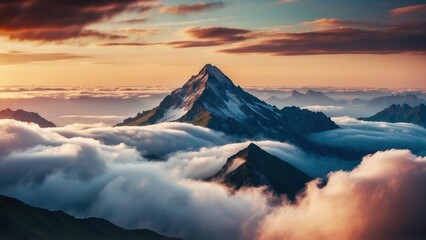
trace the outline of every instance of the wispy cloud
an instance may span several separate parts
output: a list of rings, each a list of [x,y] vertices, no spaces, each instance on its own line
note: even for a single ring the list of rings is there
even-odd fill
[[[174,14],[187,15],[185,14],[195,13],[213,10],[214,9],[222,8],[226,5],[221,1],[216,1],[218,2],[199,2],[191,4],[183,4],[172,6],[164,6],[160,8],[160,12],[165,13]]]
[[[25,64],[23,63],[37,62],[56,61],[72,59],[81,58],[88,58],[88,56],[71,54],[67,53],[35,53],[21,52],[11,51],[13,52],[4,53],[0,53],[0,65]]]
[[[152,43],[134,42],[108,42],[104,43],[101,43],[97,45],[100,46],[140,46],[138,47],[144,46],[148,46],[157,45],[160,43]]]
[[[148,21],[148,18],[144,17],[142,18],[138,18],[130,19],[115,21],[115,23],[128,24],[130,24],[143,23]]]
[[[319,28],[335,28],[354,27],[375,28],[384,27],[388,25],[377,23],[360,21],[356,21],[346,20],[335,18],[322,18],[320,19],[314,19],[316,20],[302,22],[301,25],[309,26]]]
[[[218,27],[195,27],[184,30],[184,33],[191,38],[191,40],[175,41],[171,41],[164,44],[169,45],[178,48],[201,47],[216,46],[230,43],[243,41],[249,39],[249,35],[252,31],[245,29],[238,28]]]
[[[399,16],[418,13],[418,14],[422,13],[426,13],[426,4],[417,4],[419,5],[414,5],[403,7],[396,8],[391,10],[390,13],[390,15],[395,16]]]

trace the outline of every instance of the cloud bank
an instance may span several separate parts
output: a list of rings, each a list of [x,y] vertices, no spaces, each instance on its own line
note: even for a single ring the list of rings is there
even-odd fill
[[[365,157],[360,165],[352,171],[348,172],[339,171],[329,175],[327,184],[323,187],[319,187],[319,182],[315,181],[309,183],[304,197],[300,198],[296,205],[283,204],[280,208],[274,210],[263,222],[260,228],[258,237],[262,240],[281,239],[349,239],[353,240],[360,239],[423,239],[426,235],[426,231],[422,225],[426,212],[426,206],[423,202],[426,198],[426,190],[423,186],[426,182],[426,158],[416,157],[406,150],[390,150]]]
[[[422,155],[426,155],[426,129],[414,124],[404,123],[369,122],[346,117],[336,117],[331,119],[342,128],[339,129],[318,133],[311,135],[311,139],[320,144],[331,146],[347,148],[373,153],[380,150],[384,150],[394,148],[405,149],[409,149],[418,154]]]
[[[52,209],[60,209],[80,217],[91,216],[103,217],[127,228],[149,228],[164,233],[189,239],[238,239],[246,234],[253,235],[261,216],[269,211],[269,196],[264,194],[261,189],[249,189],[232,194],[225,187],[218,184],[195,180],[185,177],[185,169],[202,170],[207,163],[202,163],[200,155],[179,164],[177,160],[166,162],[147,162],[137,150],[123,143],[116,145],[107,145],[98,140],[91,139],[89,135],[101,135],[105,140],[120,137],[107,132],[103,135],[96,131],[84,132],[85,126],[73,126],[66,132],[57,133],[41,129],[36,126],[14,121],[2,120],[0,124],[2,133],[1,138],[2,143],[0,151],[0,193],[16,197],[31,204]],[[187,126],[157,126],[155,133],[146,133],[146,128],[134,133],[135,129],[119,128],[123,135],[133,135],[135,145],[170,149],[163,152],[174,151],[183,144],[187,147],[204,143],[215,133],[208,134],[207,130],[199,128],[189,129],[181,129]],[[140,143],[138,137],[144,134],[148,134],[152,142]],[[62,136],[80,131],[89,137]],[[123,141],[128,141],[127,136],[122,136]],[[215,139],[221,143],[223,139]]]
[[[42,129],[35,125],[8,120],[0,120],[0,193],[14,197],[33,205],[53,209],[59,209],[80,217],[92,216],[105,218],[125,228],[149,228],[164,234],[191,239],[254,239],[304,239],[308,238],[325,239],[338,235],[340,239],[375,239],[397,237],[421,237],[426,235],[421,225],[425,212],[426,190],[422,187],[426,182],[426,159],[414,156],[407,150],[392,150],[365,157],[360,166],[352,171],[331,173],[325,186],[319,187],[316,181],[309,183],[307,191],[294,205],[283,199],[277,199],[260,188],[248,188],[233,192],[220,184],[198,180],[210,176],[221,168],[227,158],[248,145],[248,142],[236,143],[217,132],[187,124],[170,123],[144,127],[123,127],[113,128],[100,125],[75,125],[54,129]],[[264,141],[255,143],[269,152],[303,169],[324,167],[330,160],[310,156],[293,146],[286,143]],[[148,161],[145,154],[157,154],[163,158],[156,161]],[[334,168],[339,169],[343,166],[334,161]]]

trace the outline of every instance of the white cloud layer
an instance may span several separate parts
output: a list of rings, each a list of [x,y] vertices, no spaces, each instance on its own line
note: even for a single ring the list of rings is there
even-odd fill
[[[94,216],[105,218],[125,228],[149,228],[164,234],[192,239],[253,239],[255,235],[262,239],[307,239],[301,232],[310,233],[309,238],[319,239],[337,235],[344,239],[366,239],[379,236],[426,236],[416,220],[425,215],[426,190],[422,187],[426,184],[426,159],[414,156],[407,150],[395,150],[379,153],[365,158],[360,166],[352,171],[331,173],[326,187],[318,188],[315,181],[310,183],[305,197],[301,197],[297,205],[279,201],[259,188],[248,188],[232,193],[227,188],[216,183],[197,180],[215,174],[222,166],[228,157],[247,146],[248,142],[236,143],[219,133],[203,128],[181,123],[167,123],[144,127],[107,127],[103,125],[86,125],[78,124],[60,128],[42,129],[35,125],[0,119],[0,193],[14,197],[33,205],[50,209],[60,209],[80,217]],[[350,168],[355,164],[330,158],[320,158],[309,155],[289,144],[270,141],[255,142],[264,149],[311,174],[323,175],[333,169]],[[144,155],[156,154],[163,161],[148,161]],[[338,228],[341,223],[344,229]]]
[[[321,132],[311,135],[311,139],[320,144],[353,149],[372,153],[380,150],[384,150],[394,148],[405,149],[409,149],[420,155],[426,155],[426,129],[417,125],[406,123],[397,123],[375,122],[361,121],[353,118],[345,117],[336,117],[331,119],[342,128],[334,130]]]

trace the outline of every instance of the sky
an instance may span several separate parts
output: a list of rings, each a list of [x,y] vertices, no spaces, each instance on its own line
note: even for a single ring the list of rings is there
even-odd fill
[[[426,88],[426,2],[401,0],[385,1],[359,1],[269,0],[200,1],[150,0],[57,1],[49,0],[20,0],[16,1],[0,1],[0,86],[18,85],[51,86],[180,86],[207,63],[215,64],[237,84],[243,86],[306,86]]]

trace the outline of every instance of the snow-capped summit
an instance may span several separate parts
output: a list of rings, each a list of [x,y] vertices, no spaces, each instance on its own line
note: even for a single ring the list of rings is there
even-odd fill
[[[175,90],[162,101],[159,106],[151,110],[138,114],[136,117],[127,119],[119,125],[146,125],[171,121],[186,122],[224,132],[224,133],[241,137],[250,138],[265,138],[283,140],[301,140],[304,133],[298,131],[294,123],[289,123],[288,117],[282,112],[274,106],[268,104],[245,91],[240,87],[235,85],[220,69],[208,63],[195,75],[190,78],[182,87]],[[329,118],[328,120],[333,128],[337,127]],[[299,114],[295,110],[292,114]],[[315,119],[305,120],[308,121],[315,121]]]
[[[202,68],[198,74],[191,77],[189,81],[180,88],[173,91],[165,103],[165,107],[169,108],[164,114],[162,118],[159,119],[155,122],[173,121],[179,119],[189,111],[197,100],[203,95],[207,94],[208,91],[210,95],[215,95],[215,99],[225,92],[232,92],[232,90],[237,88],[229,78],[216,67],[210,64],[207,64]]]

